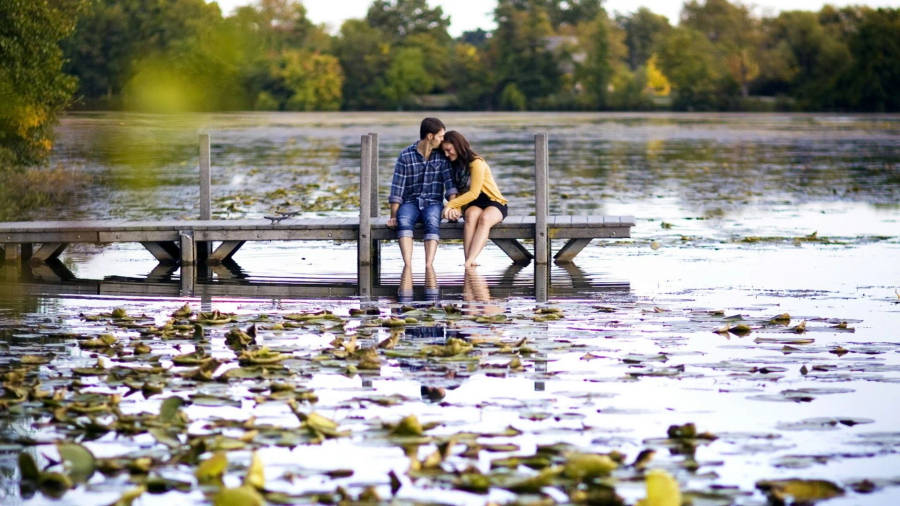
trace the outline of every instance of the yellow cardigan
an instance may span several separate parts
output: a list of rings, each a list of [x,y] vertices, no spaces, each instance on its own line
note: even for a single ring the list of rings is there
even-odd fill
[[[488,164],[482,159],[477,158],[469,164],[470,174],[470,185],[468,191],[458,196],[447,203],[448,207],[459,209],[473,201],[483,192],[493,201],[506,205],[509,202],[501,194],[493,178]]]

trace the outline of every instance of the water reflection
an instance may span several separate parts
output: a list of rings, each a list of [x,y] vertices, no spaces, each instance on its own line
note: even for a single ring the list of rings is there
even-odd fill
[[[484,277],[478,271],[476,267],[469,267],[465,269],[463,289],[463,298],[467,303],[463,310],[465,314],[474,315],[492,316],[503,312],[502,307],[492,303],[489,287]]]

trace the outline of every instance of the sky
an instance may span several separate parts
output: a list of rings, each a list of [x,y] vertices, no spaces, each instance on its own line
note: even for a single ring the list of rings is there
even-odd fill
[[[429,0],[427,5],[442,7],[444,14],[450,16],[451,22],[449,31],[452,36],[458,36],[465,31],[481,28],[489,31],[496,27],[493,21],[493,10],[496,4],[496,0]],[[336,33],[344,19],[352,18],[363,18],[372,0],[302,0],[310,20],[317,24],[326,24],[331,33]],[[818,11],[825,3],[837,6],[856,5],[867,5],[873,7],[900,7],[900,0],[832,0],[828,1],[816,0],[756,0],[743,3],[755,6],[755,13],[761,15],[775,15],[780,10],[797,10]],[[627,14],[643,6],[658,14],[667,16],[672,24],[676,24],[683,2],[678,0],[607,0],[602,3],[608,12]],[[253,0],[216,0],[224,14],[228,15],[234,7],[254,3]]]

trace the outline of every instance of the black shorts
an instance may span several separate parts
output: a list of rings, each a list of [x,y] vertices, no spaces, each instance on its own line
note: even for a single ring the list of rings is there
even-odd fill
[[[492,200],[482,191],[479,196],[473,201],[464,207],[463,210],[464,210],[471,206],[475,206],[484,209],[490,206],[498,209],[501,213],[504,220],[508,214],[508,206]]]

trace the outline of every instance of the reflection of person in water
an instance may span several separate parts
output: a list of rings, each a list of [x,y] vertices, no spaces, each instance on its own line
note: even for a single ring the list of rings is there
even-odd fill
[[[502,312],[502,308],[496,305],[491,304],[491,297],[488,285],[484,277],[478,273],[477,269],[473,267],[465,268],[463,291],[463,299],[469,303],[464,311],[468,314],[473,314],[489,316],[497,314]]]
[[[401,274],[400,283],[398,289],[398,302],[410,302],[414,300],[414,291],[412,269],[410,264],[405,264]],[[425,269],[424,292],[424,299],[433,303],[439,301],[440,290],[437,283],[437,277],[433,267],[427,264]]]

